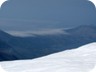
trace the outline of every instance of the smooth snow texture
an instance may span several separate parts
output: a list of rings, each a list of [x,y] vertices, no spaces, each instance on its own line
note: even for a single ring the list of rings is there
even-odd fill
[[[8,72],[89,72],[94,69],[94,68],[96,64],[96,43],[92,43],[84,46],[82,46],[76,49],[70,50],[65,51],[57,53],[47,56],[40,58],[39,58],[32,60],[24,60],[16,61],[0,62],[0,63],[4,69]]]
[[[1,66],[0,67],[0,72],[6,72]]]
[[[96,66],[90,71],[91,72],[96,72]]]

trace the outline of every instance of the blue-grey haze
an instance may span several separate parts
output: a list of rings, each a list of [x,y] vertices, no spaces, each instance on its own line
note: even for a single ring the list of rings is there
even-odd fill
[[[96,11],[95,7],[92,3],[87,0],[9,0],[3,4],[0,10],[0,29],[5,30],[12,30],[10,31],[15,30],[34,30],[46,28],[61,28],[72,27],[82,25],[96,25]]]

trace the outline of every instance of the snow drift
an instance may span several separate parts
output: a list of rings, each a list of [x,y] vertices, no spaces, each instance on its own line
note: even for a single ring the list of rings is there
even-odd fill
[[[0,62],[0,63],[4,69],[8,72],[89,72],[95,67],[96,63],[96,43],[90,43],[92,44],[85,45],[78,48],[77,49],[69,50],[57,53],[50,55],[44,57],[31,60],[22,60],[14,61]]]

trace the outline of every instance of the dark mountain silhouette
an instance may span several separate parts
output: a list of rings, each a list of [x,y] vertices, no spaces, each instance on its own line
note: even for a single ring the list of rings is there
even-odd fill
[[[14,50],[15,49],[11,46],[12,45],[7,42],[10,41],[12,36],[7,33],[6,33],[1,30],[0,31],[0,61],[7,60],[12,60],[17,59],[15,55],[13,54]]]
[[[4,42],[5,41],[0,40],[0,61],[7,60],[12,60],[17,58],[13,55],[13,51],[11,46]]]
[[[69,34],[61,34],[55,35],[57,34],[47,35],[49,34],[45,35],[36,35],[33,37],[34,36],[30,37],[15,37],[8,34],[4,32],[2,32],[1,31],[0,36],[1,34],[0,39],[3,37],[7,39],[2,39],[4,42],[8,44],[9,45],[3,45],[1,41],[0,43],[1,47],[2,45],[5,46],[4,49],[4,51],[12,50],[11,51],[10,53],[5,53],[5,56],[0,56],[4,58],[10,58],[7,60],[22,59],[31,59],[47,55],[53,53],[62,51],[70,49],[76,48],[82,45],[93,42],[96,42],[96,27],[94,26],[90,26],[86,25],[84,26],[80,26],[75,28],[64,30],[65,31]],[[6,55],[12,55],[12,58],[9,56]]]
[[[85,36],[83,35],[91,36],[95,36],[96,38],[96,26],[86,25],[81,25],[81,26],[71,29],[70,29],[66,31],[68,32],[75,35],[80,35],[81,37],[81,35]]]

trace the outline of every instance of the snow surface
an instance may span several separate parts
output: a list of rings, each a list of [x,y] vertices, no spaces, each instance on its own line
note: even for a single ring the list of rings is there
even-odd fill
[[[96,66],[90,71],[91,72],[96,72]]]
[[[0,67],[0,72],[6,72],[1,66]]]
[[[76,49],[68,50],[53,54],[43,57],[31,60],[24,60],[14,61],[0,62],[0,66],[1,64],[3,69],[4,68],[7,72],[95,72],[92,70],[96,70],[95,67],[96,69],[95,64],[96,66],[96,43],[90,43],[92,44],[88,44],[80,47]]]

